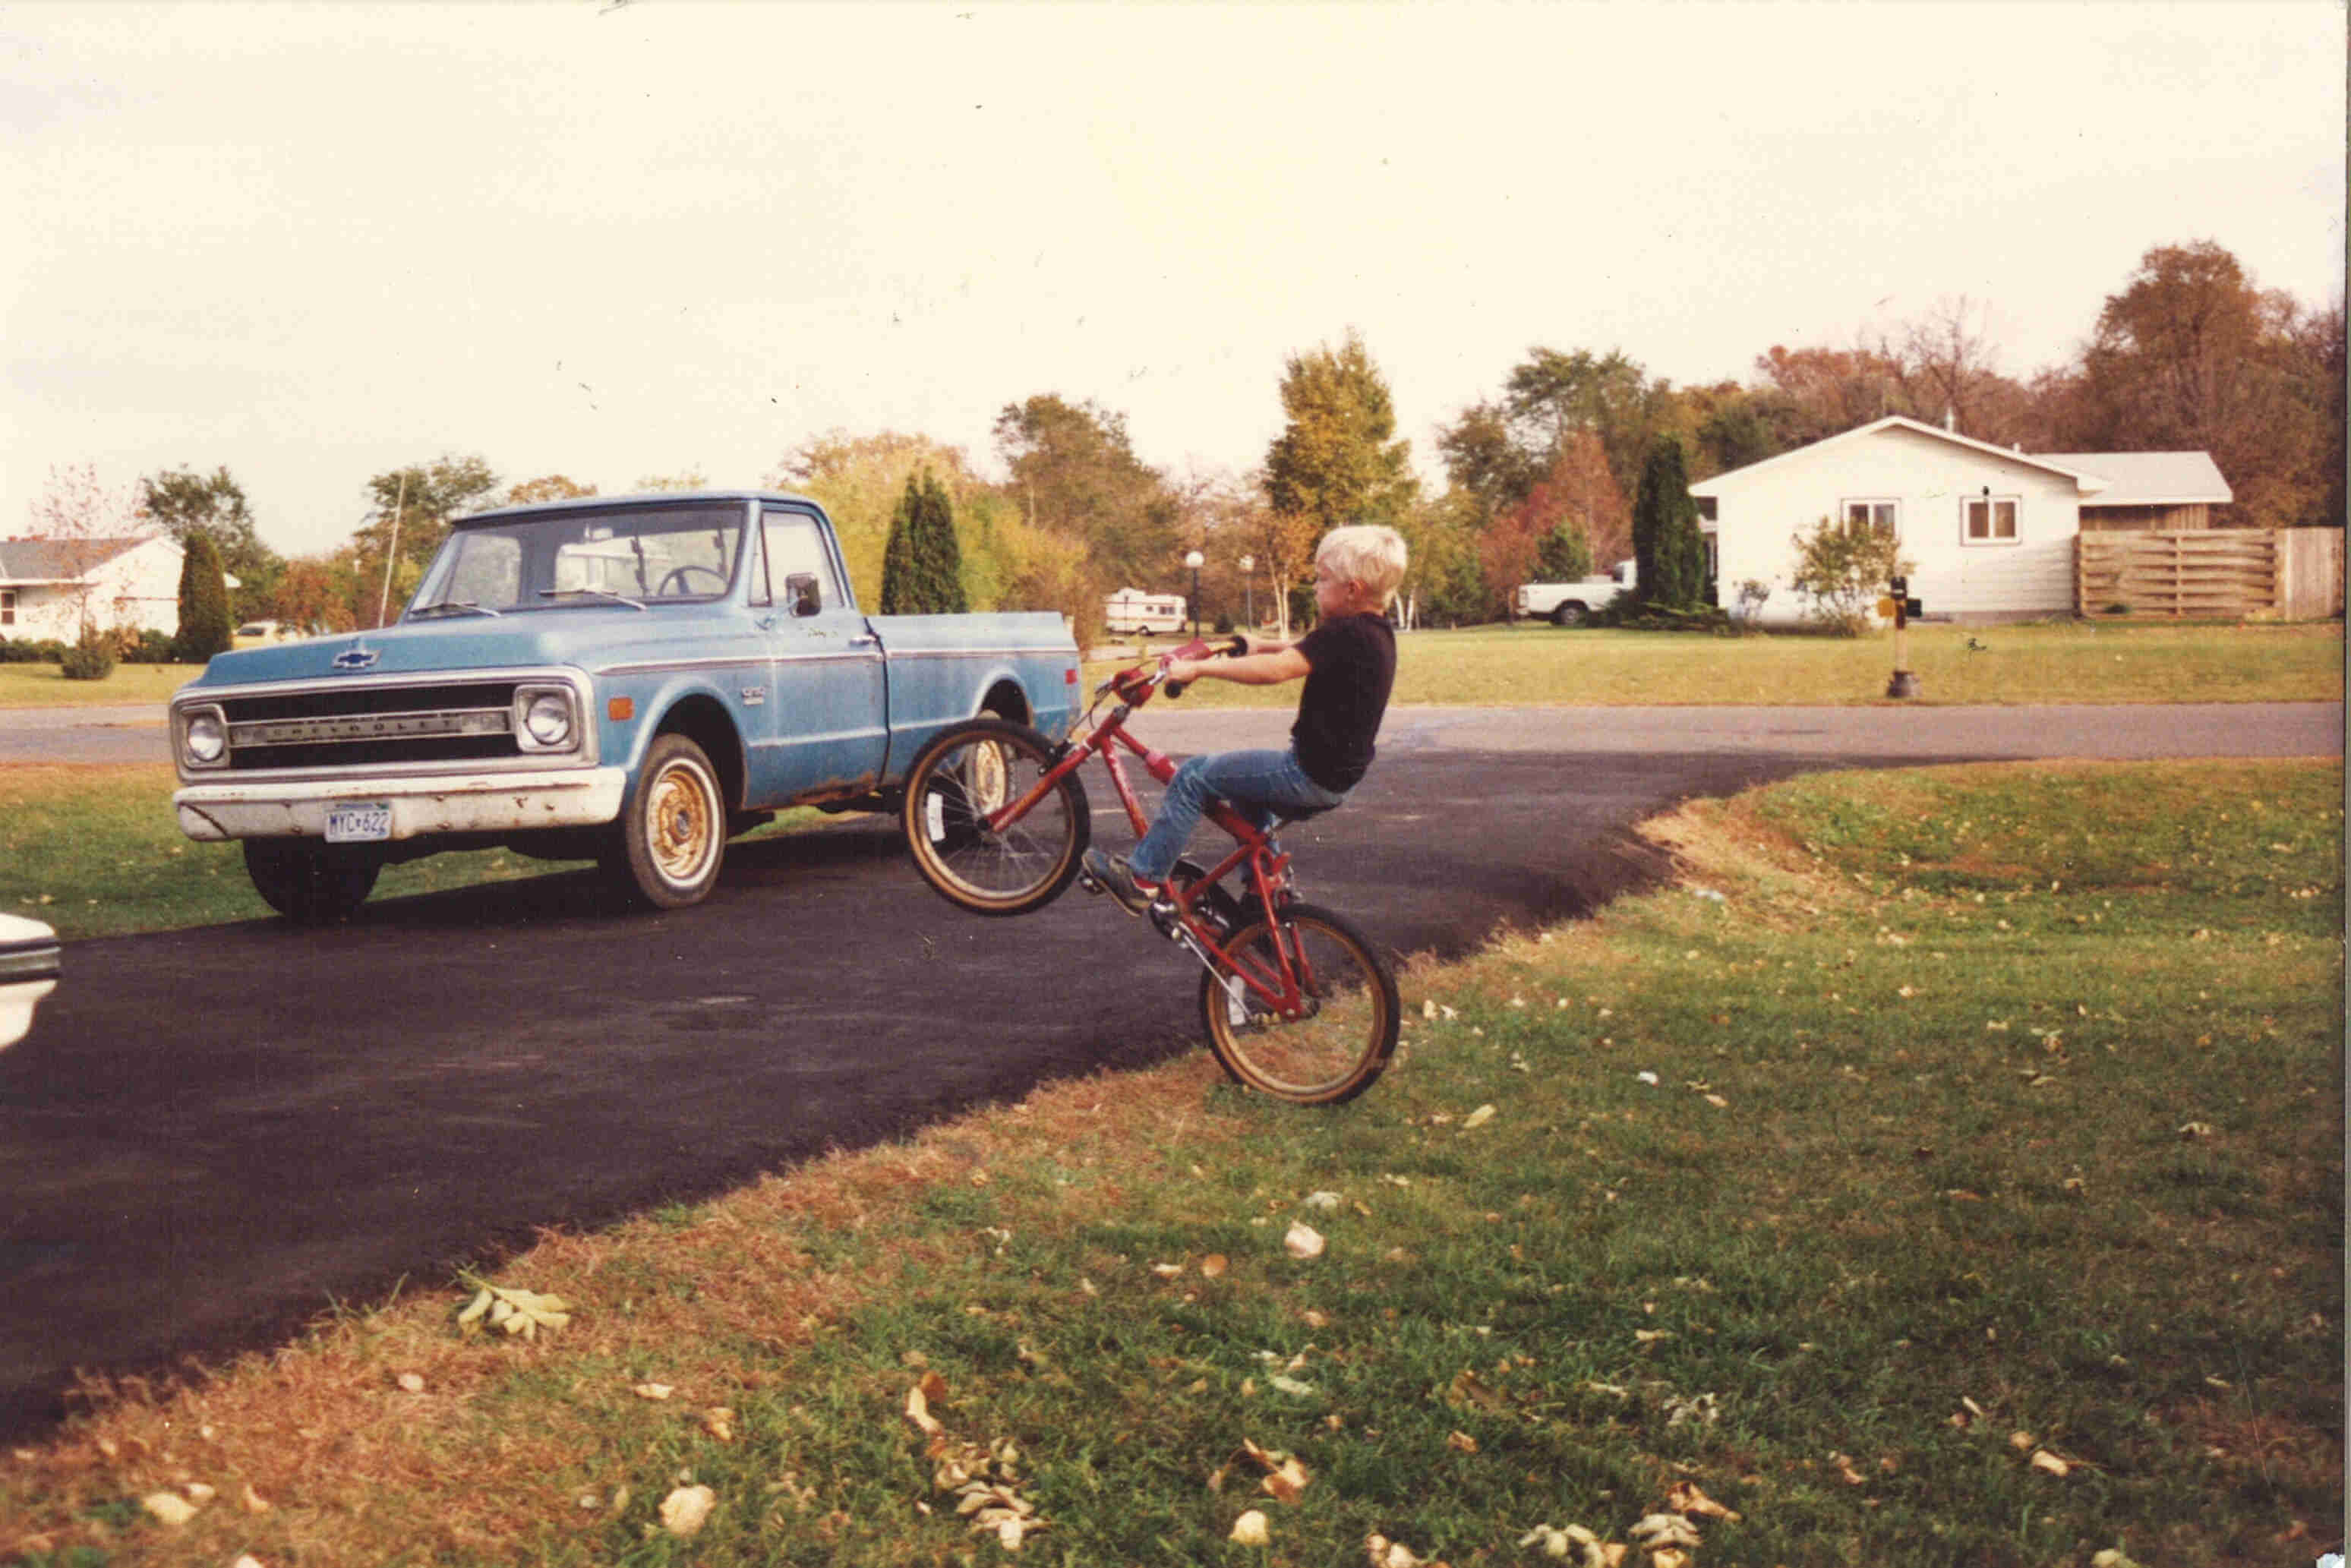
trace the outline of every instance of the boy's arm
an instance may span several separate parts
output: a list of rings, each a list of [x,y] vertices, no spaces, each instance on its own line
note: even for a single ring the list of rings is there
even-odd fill
[[[1171,660],[1166,666],[1167,679],[1183,684],[1200,678],[1215,678],[1245,685],[1276,685],[1304,678],[1311,665],[1294,644],[1275,643],[1259,652],[1253,640],[1251,653],[1244,656],[1207,660]]]

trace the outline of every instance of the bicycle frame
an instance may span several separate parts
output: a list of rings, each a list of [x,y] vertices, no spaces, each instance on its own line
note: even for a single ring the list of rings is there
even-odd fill
[[[1229,977],[1258,995],[1281,1018],[1295,1019],[1309,1010],[1314,999],[1311,966],[1277,915],[1274,894],[1286,884],[1290,855],[1274,852],[1270,837],[1224,800],[1210,801],[1206,816],[1238,841],[1235,849],[1188,887],[1167,883],[1165,894],[1176,907],[1176,928],[1168,934],[1183,942],[1211,972]],[[1123,745],[1162,785],[1171,780],[1178,768],[1176,760],[1137,740],[1124,728],[1135,705],[1122,700],[1104,720],[1078,739],[1063,742],[1065,755],[1031,789],[983,819],[989,831],[1000,831],[1021,818],[1092,756],[1101,757],[1135,836],[1141,838],[1150,827],[1116,748]],[[1250,868],[1252,885],[1271,939],[1276,962],[1270,967],[1230,951],[1194,907],[1197,895],[1245,863]],[[1140,694],[1146,701],[1150,686],[1144,685]]]

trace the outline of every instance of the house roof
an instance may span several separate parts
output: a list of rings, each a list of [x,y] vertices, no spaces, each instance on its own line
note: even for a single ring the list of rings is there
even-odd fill
[[[146,536],[96,538],[86,540],[15,538],[0,540],[0,585],[58,584],[78,581],[87,570],[165,536]]]
[[[2210,455],[2203,451],[2057,454],[2038,454],[2041,461],[2099,476],[2110,481],[2109,486],[2086,506],[2171,505],[2196,503],[2229,503],[2234,498],[2231,488]]]
[[[1904,416],[1891,415],[1764,460],[1720,474],[1688,486],[1691,496],[1715,497],[1724,482],[1844,444],[1869,438],[1889,430],[1899,429],[2011,463],[2043,469],[2076,481],[2078,492],[2085,497],[2108,489],[2108,478],[2053,456],[2030,455],[1969,437]]]

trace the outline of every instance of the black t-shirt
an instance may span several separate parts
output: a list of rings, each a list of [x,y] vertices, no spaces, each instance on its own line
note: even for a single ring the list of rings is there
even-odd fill
[[[1395,629],[1383,614],[1359,613],[1326,619],[1295,645],[1310,664],[1290,738],[1302,770],[1318,784],[1338,793],[1352,789],[1366,772],[1374,754],[1374,741],[1391,693],[1395,667]]]

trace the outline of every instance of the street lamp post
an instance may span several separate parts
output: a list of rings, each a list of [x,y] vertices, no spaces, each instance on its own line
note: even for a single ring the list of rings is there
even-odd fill
[[[1253,631],[1255,626],[1253,605],[1253,578],[1254,558],[1249,555],[1239,557],[1238,563],[1245,574],[1245,606],[1246,630]]]
[[[1196,642],[1199,635],[1199,570],[1205,563],[1205,557],[1201,551],[1195,549],[1186,553],[1183,562],[1192,570],[1190,604],[1193,637]]]

